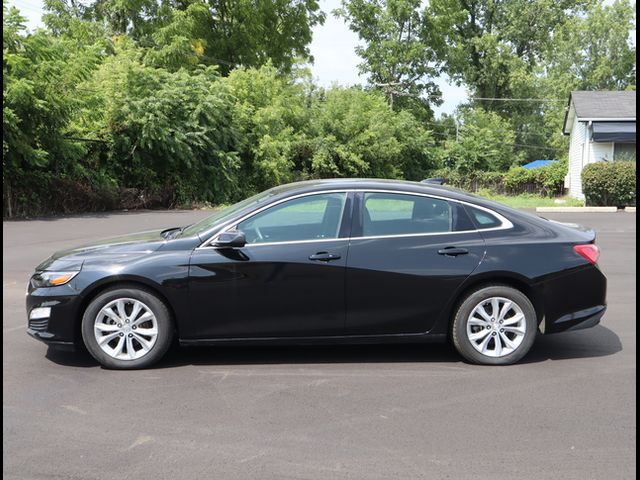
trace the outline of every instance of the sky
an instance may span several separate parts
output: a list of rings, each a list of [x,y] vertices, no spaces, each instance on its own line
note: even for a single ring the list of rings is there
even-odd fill
[[[340,0],[320,0],[321,9],[326,13],[327,17],[324,25],[314,27],[313,40],[310,46],[311,53],[314,58],[314,62],[311,66],[311,70],[315,79],[319,84],[327,87],[336,84],[347,86],[365,83],[365,79],[358,74],[358,65],[361,61],[354,50],[359,41],[356,34],[351,32],[343,20],[336,18],[330,13],[340,6]],[[465,101],[467,97],[466,89],[451,84],[444,76],[436,82],[440,87],[444,102],[441,106],[435,108],[436,114],[447,113],[452,113],[456,106]],[[19,8],[23,16],[28,17],[27,28],[32,29],[41,26],[42,0],[9,0],[8,3]]]

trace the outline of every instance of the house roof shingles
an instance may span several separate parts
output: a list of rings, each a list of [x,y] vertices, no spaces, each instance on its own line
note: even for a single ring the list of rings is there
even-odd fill
[[[578,118],[619,119],[628,119],[633,120],[636,116],[636,91],[573,91],[571,96],[575,109]]]

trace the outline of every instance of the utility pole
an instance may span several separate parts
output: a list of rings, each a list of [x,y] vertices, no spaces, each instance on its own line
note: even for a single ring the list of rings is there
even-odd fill
[[[394,95],[398,94],[399,95],[403,95],[393,88],[404,84],[401,82],[390,82],[388,83],[375,83],[374,86],[382,88],[388,96],[391,109],[393,110],[394,102]],[[408,94],[404,94],[405,96],[409,96]]]

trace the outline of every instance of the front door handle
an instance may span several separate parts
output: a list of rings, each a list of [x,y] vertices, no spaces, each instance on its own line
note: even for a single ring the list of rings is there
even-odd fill
[[[315,254],[314,254],[309,257],[310,260],[328,262],[328,261],[337,260],[341,258],[341,255],[327,252],[319,252]]]
[[[438,250],[438,254],[442,255],[451,256],[465,255],[469,253],[468,249],[463,248],[453,247],[448,247]]]

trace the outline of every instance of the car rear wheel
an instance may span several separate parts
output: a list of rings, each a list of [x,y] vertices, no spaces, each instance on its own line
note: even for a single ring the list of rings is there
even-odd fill
[[[105,291],[92,300],[84,313],[82,321],[82,335],[85,345],[92,356],[105,367],[116,369],[132,369],[145,368],[157,362],[166,352],[171,344],[173,329],[170,312],[164,302],[155,295],[145,289],[116,287]]]
[[[452,328],[452,336],[455,347],[464,358],[472,363],[492,365],[505,365],[517,362],[528,352],[532,345],[536,335],[537,323],[535,310],[529,299],[519,290],[504,285],[489,285],[471,292],[460,304],[456,312]]]

